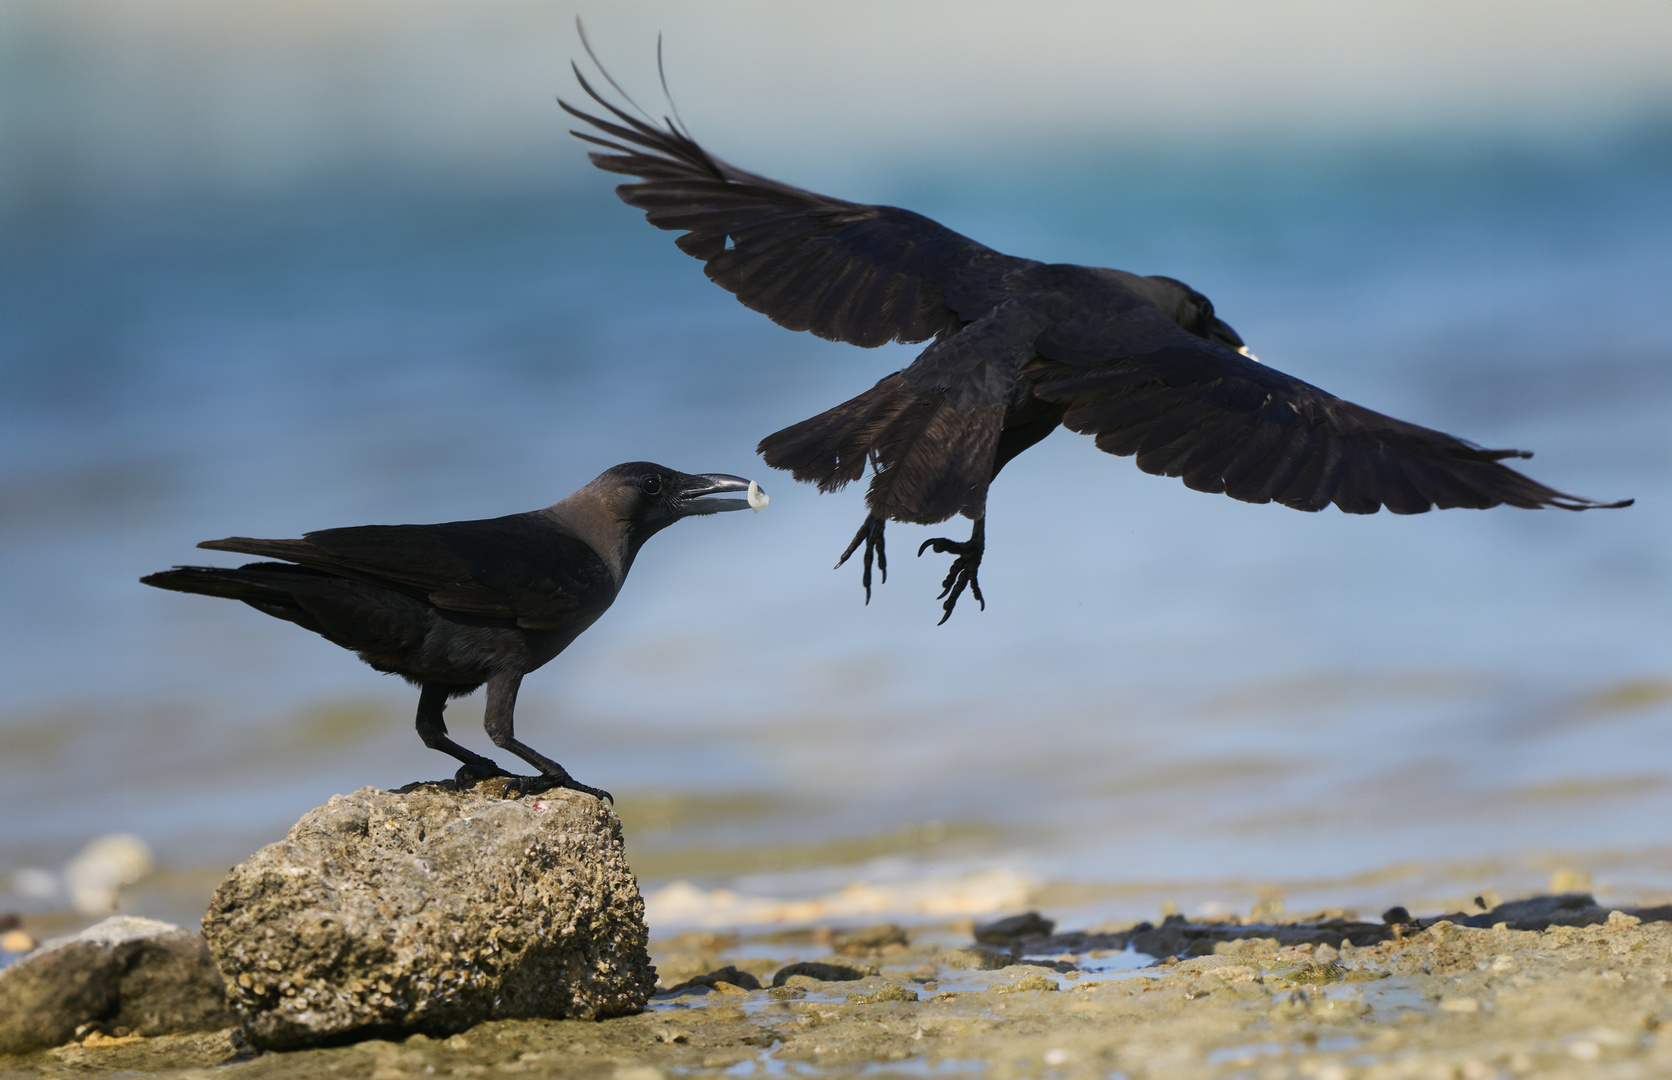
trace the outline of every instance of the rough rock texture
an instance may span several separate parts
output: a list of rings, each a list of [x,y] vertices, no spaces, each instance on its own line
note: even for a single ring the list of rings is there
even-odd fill
[[[590,796],[562,790],[524,799],[503,799],[487,782],[463,793],[425,784],[403,794],[365,788],[308,812],[280,843],[269,845],[231,871],[211,900],[204,931],[247,1039],[258,1048],[283,1048],[406,1032],[449,1033],[495,1018],[598,1018],[638,1012],[654,988],[641,896],[625,861],[619,820],[609,808]]]
[[[142,918],[112,917],[74,936],[52,940],[0,973],[0,1053],[23,1053],[68,1042],[83,1025],[94,1025],[114,1034],[152,1036],[232,1027],[234,1021],[203,937],[172,924]]]

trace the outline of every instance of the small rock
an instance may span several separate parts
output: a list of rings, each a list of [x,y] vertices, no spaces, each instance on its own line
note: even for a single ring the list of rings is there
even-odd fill
[[[1499,904],[1485,914],[1473,918],[1469,922],[1482,926],[1492,926],[1502,921],[1510,929],[1538,930],[1554,924],[1567,922],[1588,923],[1605,921],[1607,914],[1597,906],[1593,895],[1585,892],[1572,892],[1555,895],[1538,896]]]
[[[758,990],[762,988],[762,984],[757,976],[747,971],[741,970],[734,965],[727,965],[707,974],[706,978],[714,982],[727,984],[748,991]]]
[[[1178,974],[1207,974],[1231,983],[1250,982],[1262,982],[1264,977],[1259,965],[1230,955],[1208,955],[1189,959],[1175,965],[1174,972]]]
[[[872,992],[851,992],[846,997],[846,1001],[851,1004],[873,1004],[893,1001],[914,1002],[920,1000],[917,991],[895,983],[890,983]]]
[[[795,974],[786,976],[782,986],[775,984],[767,990],[769,996],[780,999],[805,996],[806,991],[817,990],[825,985],[825,981],[807,975]]]
[[[879,951],[891,945],[906,945],[908,941],[907,931],[897,924],[885,923],[856,930],[835,934],[831,943],[835,952],[850,955],[865,955],[873,951]]]
[[[1280,972],[1281,976],[1296,982],[1311,984],[1324,984],[1342,980],[1346,974],[1346,969],[1339,963],[1332,961],[1322,961],[1314,959]]]
[[[935,964],[960,970],[996,970],[1010,965],[1012,961],[1010,952],[1001,952],[981,946],[967,946],[938,953],[932,958]]]
[[[1559,868],[1552,873],[1549,882],[1549,892],[1553,894],[1572,894],[1590,891],[1592,884],[1592,877],[1590,873],[1572,868]]]
[[[742,971],[732,965],[728,966],[688,979],[668,990],[659,992],[657,996],[671,996],[690,991],[698,987],[709,987],[724,993],[731,992],[741,993],[762,989],[761,983],[756,976],[746,971]]]
[[[869,972],[859,968],[840,964],[819,962],[800,962],[780,968],[773,976],[772,986],[777,987],[784,986],[792,976],[802,976],[823,982],[838,981],[854,981],[864,978]]]
[[[50,941],[0,973],[0,1053],[23,1053],[67,1043],[81,1029],[103,1026],[145,1036],[221,1029],[235,1023],[203,937],[168,923],[132,917],[112,917],[76,935]]]
[[[27,932],[20,929],[12,928],[0,933],[0,950],[16,954],[32,952],[37,946],[35,939]]]
[[[977,943],[992,945],[1008,945],[1017,939],[1030,936],[1049,936],[1055,928],[1055,922],[1045,918],[1036,911],[1009,917],[975,927],[972,933]]]
[[[490,1019],[604,1017],[640,1012],[655,985],[638,887],[624,860],[619,819],[591,796],[560,790],[529,801],[427,785],[401,795],[366,787],[306,813],[281,843],[271,844],[234,869],[212,897],[204,929],[246,1037],[255,1048],[291,1048],[366,1034],[453,1033]]]
[[[1012,982],[995,984],[989,987],[992,992],[1000,994],[1007,994],[1031,991],[1040,991],[1055,992],[1060,990],[1060,983],[1037,972],[1032,972]]]

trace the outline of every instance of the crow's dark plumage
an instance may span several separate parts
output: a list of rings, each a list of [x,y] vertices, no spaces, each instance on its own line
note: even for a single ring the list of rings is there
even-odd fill
[[[966,585],[978,600],[987,489],[1005,463],[1061,426],[1095,437],[1100,450],[1134,457],[1145,472],[1181,478],[1192,489],[1309,511],[1422,513],[1434,507],[1619,508],[1557,491],[1499,463],[1529,452],[1489,449],[1360,407],[1256,361],[1206,297],[1175,279],[1006,256],[908,210],[825,197],[735,168],[705,151],[676,119],[656,123],[606,101],[575,68],[582,87],[609,117],[559,104],[594,129],[573,134],[599,147],[590,157],[600,169],[639,178],[615,190],[658,228],[679,232],[678,247],[702,262],[709,278],[782,326],[865,347],[890,342],[931,342],[914,363],[839,406],[764,438],[758,447],[768,464],[832,492],[874,469],[867,496],[869,516],[837,565],[865,544],[863,582],[869,599],[873,553],[885,580],[884,522],[934,524],[961,513],[975,521],[970,540],[931,539],[921,547],[957,555],[943,585],[944,623]]]
[[[643,461],[615,466],[569,497],[545,509],[491,519],[428,525],[366,526],[315,531],[290,541],[233,537],[197,546],[285,560],[232,568],[180,567],[141,579],[158,588],[238,599],[265,613],[312,630],[383,672],[394,673],[421,687],[416,726],[424,744],[460,759],[459,781],[506,775],[494,762],[449,740],[443,714],[448,699],[488,686],[484,726],[492,741],[541,770],[523,790],[565,787],[607,798],[609,793],[575,782],[562,766],[515,739],[513,716],[520,679],[556,656],[605,612],[615,599],[643,542],[682,517],[745,508],[746,499],[703,499],[705,495],[749,490],[750,481],[726,474],[688,475]]]

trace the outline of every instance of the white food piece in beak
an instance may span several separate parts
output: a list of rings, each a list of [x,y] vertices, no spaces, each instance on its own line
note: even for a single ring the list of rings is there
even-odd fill
[[[1262,363],[1256,355],[1246,345],[1238,347],[1236,351],[1257,363]]]
[[[757,513],[769,504],[770,498],[763,492],[755,481],[751,480],[747,492],[747,501],[753,513]]]

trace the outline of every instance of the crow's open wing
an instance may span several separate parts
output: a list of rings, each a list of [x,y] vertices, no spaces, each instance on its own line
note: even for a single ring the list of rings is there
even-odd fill
[[[1062,422],[1073,431],[1095,435],[1100,450],[1135,458],[1144,472],[1182,478],[1187,486],[1253,503],[1277,502],[1299,510],[1317,511],[1333,503],[1346,513],[1369,514],[1385,506],[1394,513],[1415,514],[1434,508],[1551,507],[1574,510],[1630,504],[1596,502],[1558,492],[1500,463],[1501,459],[1532,456],[1525,451],[1489,449],[1366,409],[1187,332],[1157,310],[1127,312],[1121,338],[1144,342],[1149,351],[1125,356],[1094,325],[1065,323],[1044,332],[1035,344],[1040,357],[1025,370],[1038,397],[1068,406]]]
[[[558,629],[615,591],[613,577],[592,548],[579,539],[523,514],[505,518],[431,525],[366,526],[315,531],[297,540],[268,540],[239,537],[205,542],[197,546],[281,559],[376,583],[421,597],[442,610],[470,616],[512,620],[525,629]]]
[[[955,330],[1003,299],[1005,275],[1036,263],[1003,255],[912,211],[829,198],[746,172],[711,156],[670,119],[657,127],[608,102],[575,69],[580,85],[615,121],[589,114],[559,100],[561,107],[602,134],[574,130],[575,136],[607,150],[589,154],[599,169],[641,178],[615,190],[658,228],[683,232],[676,242],[683,251],[704,262],[706,276],[782,326],[865,347],[896,341],[918,342]]]

